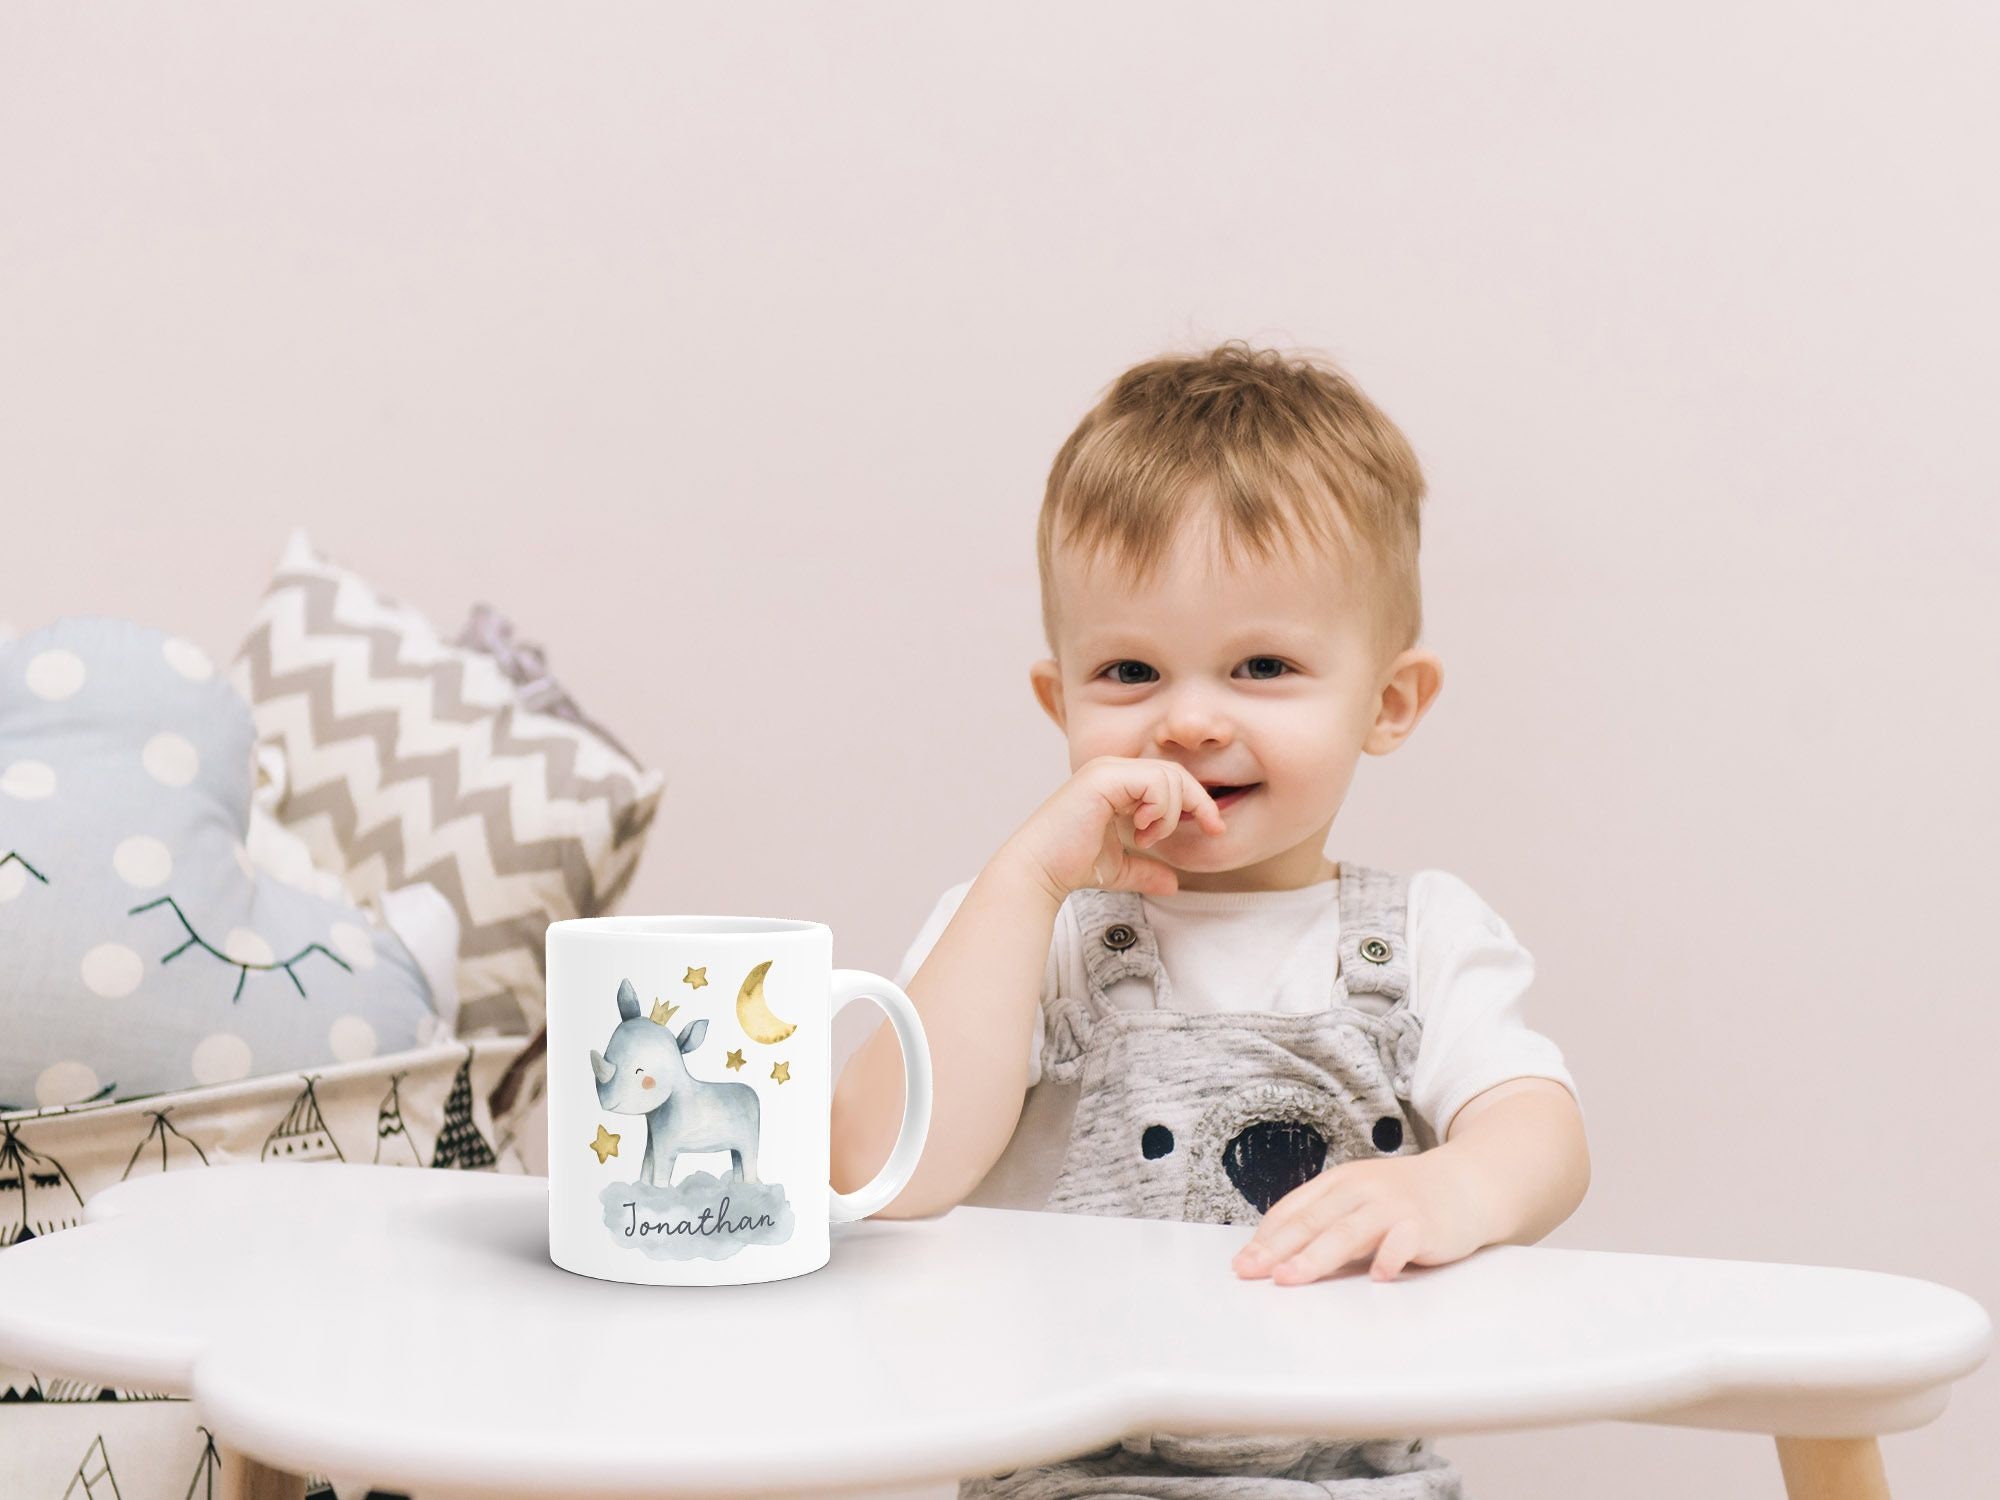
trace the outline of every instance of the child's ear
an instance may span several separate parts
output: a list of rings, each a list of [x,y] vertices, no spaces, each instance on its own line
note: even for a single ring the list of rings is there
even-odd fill
[[[1376,719],[1361,747],[1368,753],[1380,755],[1394,750],[1409,736],[1442,689],[1442,664],[1436,653],[1412,647],[1399,655],[1390,667],[1380,691]]]
[[[1031,684],[1036,698],[1043,710],[1058,727],[1066,732],[1066,717],[1062,691],[1060,670],[1057,662],[1050,658],[1033,663],[1030,669]]]

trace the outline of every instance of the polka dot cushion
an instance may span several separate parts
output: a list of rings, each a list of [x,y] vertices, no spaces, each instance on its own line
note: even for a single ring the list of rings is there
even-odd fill
[[[254,730],[249,707],[197,648],[135,624],[109,619],[66,619],[0,646],[0,1036],[0,1110],[125,1099],[406,1050],[444,1034],[420,969],[406,948],[352,905],[280,883],[254,869],[243,847],[251,800]]]

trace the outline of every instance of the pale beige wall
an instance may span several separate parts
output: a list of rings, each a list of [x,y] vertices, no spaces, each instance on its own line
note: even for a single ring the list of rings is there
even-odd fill
[[[511,609],[587,704],[672,776],[632,908],[813,914],[834,923],[842,963],[891,967],[940,888],[967,876],[1064,771],[1060,742],[1031,706],[1024,669],[1038,648],[1030,529],[1048,456],[1098,386],[1159,347],[1230,335],[1315,345],[1341,358],[1412,434],[1434,483],[1426,552],[1430,640],[1447,660],[1447,692],[1408,750],[1365,768],[1333,846],[1349,858],[1460,871],[1510,918],[1542,964],[1534,1019],[1562,1043],[1587,1095],[1597,1182],[1554,1243],[1860,1266],[1938,1278],[1997,1304],[1991,845],[1999,811],[1994,413],[2000,346],[1992,11],[1977,5],[1103,6],[521,9],[488,1],[409,7],[20,7],[0,20],[0,615],[21,627],[76,610],[129,613],[228,651],[290,524],[450,625],[478,597]],[[1478,1496],[1775,1494],[1770,1446],[1752,1438],[1605,1427],[1451,1443]],[[1983,1374],[1933,1428],[1885,1444],[1904,1493],[1974,1495],[2000,1485],[2000,1378]]]

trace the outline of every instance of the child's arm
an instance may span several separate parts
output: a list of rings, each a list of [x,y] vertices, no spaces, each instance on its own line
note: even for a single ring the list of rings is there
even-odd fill
[[[934,1097],[927,1144],[908,1185],[881,1213],[890,1218],[945,1212],[969,1195],[1000,1157],[1019,1119],[1027,1085],[1029,1043],[1056,915],[1069,891],[1087,886],[1164,893],[1178,887],[1171,867],[1126,848],[1127,830],[1136,848],[1145,848],[1172,833],[1184,814],[1212,834],[1225,830],[1212,798],[1184,768],[1162,760],[1101,757],[1082,766],[1016,833],[984,868],[907,989],[923,1020],[931,1055]],[[834,1088],[830,1172],[835,1191],[852,1191],[868,1181],[888,1158],[901,1123],[904,1085],[900,1050],[892,1028],[882,1027],[851,1058]]]
[[[922,1018],[932,1060],[933,1113],[924,1151],[908,1184],[881,1212],[886,1217],[922,1216],[951,1208],[973,1189],[1001,1154],[1019,1116],[1027,1085],[1029,1039],[1053,926],[1062,898],[1005,846],[983,869],[906,989]],[[884,1025],[850,1059],[835,1086],[832,1121],[832,1186],[849,1193],[870,1179],[890,1155],[903,1115],[904,1073],[896,1032]]]
[[[1533,1243],[1566,1219],[1581,1201],[1591,1174],[1580,1112],[1567,1089],[1551,1079],[1517,1078],[1488,1089],[1459,1109],[1448,1127],[1447,1141],[1414,1156],[1353,1160],[1328,1169],[1272,1207],[1234,1262],[1238,1274],[1294,1284],[1318,1280],[1357,1258],[1372,1258],[1371,1272],[1377,1280],[1394,1278],[1407,1264],[1438,1265],[1457,1260],[1490,1243]]]
[[[1474,1212],[1482,1244],[1534,1244],[1566,1220],[1581,1203],[1590,1182],[1590,1160],[1581,1114],[1569,1090],[1551,1079],[1517,1078],[1484,1090],[1456,1112],[1446,1138],[1431,1154],[1446,1153],[1465,1178],[1469,1195],[1478,1205]]]

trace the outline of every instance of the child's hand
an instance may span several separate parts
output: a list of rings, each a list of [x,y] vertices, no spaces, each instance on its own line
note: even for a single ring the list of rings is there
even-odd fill
[[[1103,756],[1085,763],[1039,808],[1008,842],[1007,852],[1028,862],[1058,899],[1077,889],[1133,890],[1148,894],[1168,894],[1178,889],[1178,879],[1171,865],[1136,853],[1170,836],[1187,816],[1209,835],[1223,834],[1227,828],[1213,798],[1185,768],[1167,760]]]
[[[1407,1264],[1440,1265],[1460,1259],[1487,1243],[1476,1199],[1459,1166],[1432,1151],[1413,1156],[1355,1160],[1330,1167],[1274,1204],[1232,1264],[1241,1278],[1268,1275],[1278,1284],[1303,1284],[1329,1276],[1351,1260],[1373,1256],[1371,1274],[1378,1280],[1394,1279]]]

